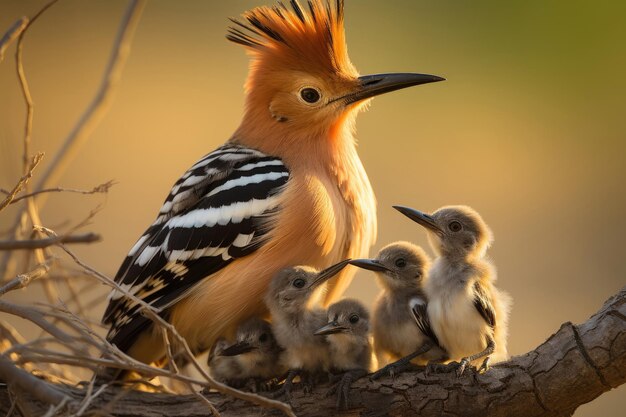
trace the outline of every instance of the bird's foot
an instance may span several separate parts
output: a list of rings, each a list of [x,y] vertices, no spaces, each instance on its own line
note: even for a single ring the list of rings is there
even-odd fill
[[[300,373],[296,370],[290,370],[285,379],[285,381],[279,389],[270,394],[271,397],[275,399],[277,398],[284,397],[288,403],[291,401],[291,391],[293,387],[293,379]]]
[[[352,370],[339,375],[333,376],[335,381],[339,380],[329,389],[325,395],[327,397],[337,394],[336,406],[337,410],[348,409],[350,405],[349,396],[350,398],[350,391],[352,382],[368,374],[366,370]]]
[[[287,402],[291,402],[291,397],[292,383],[289,383],[289,385],[286,381],[280,388],[270,394],[270,397],[274,399],[284,398]]]
[[[308,372],[303,375],[301,375],[301,380],[300,385],[302,386],[302,390],[305,395],[312,393],[316,382],[314,374]]]
[[[415,369],[417,366],[411,363],[410,360],[401,359],[384,367],[372,374],[371,379],[374,380],[378,379],[384,376],[389,375],[393,380],[399,374],[408,370]]]
[[[457,377],[461,377],[463,374],[465,370],[470,363],[469,359],[467,358],[462,358],[462,360],[460,361],[456,370],[456,373]]]
[[[490,357],[486,357],[481,365],[478,370],[478,373],[486,372],[489,369]]]

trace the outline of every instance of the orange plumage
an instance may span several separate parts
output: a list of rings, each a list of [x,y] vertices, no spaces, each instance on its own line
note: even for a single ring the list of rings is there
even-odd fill
[[[263,297],[272,276],[283,267],[302,264],[322,268],[346,258],[366,256],[376,237],[376,215],[374,194],[357,152],[353,134],[355,117],[362,105],[375,95],[414,85],[441,80],[437,77],[419,74],[388,74],[360,77],[348,57],[343,24],[343,1],[312,0],[305,11],[296,1],[291,1],[291,10],[281,3],[275,7],[259,7],[245,13],[242,22],[235,20],[227,36],[229,40],[244,45],[251,58],[249,75],[245,84],[246,96],[245,111],[241,124],[227,143],[255,150],[279,159],[289,171],[289,179],[280,191],[278,209],[268,213],[263,227],[267,232],[261,245],[254,252],[236,259],[202,279],[170,306],[168,318],[196,351],[208,349],[218,337],[231,331],[238,323],[252,315],[266,313]],[[143,330],[129,350],[131,355],[147,362],[155,360],[164,355],[160,334]],[[329,283],[325,303],[331,302],[345,290],[355,270],[347,268]]]

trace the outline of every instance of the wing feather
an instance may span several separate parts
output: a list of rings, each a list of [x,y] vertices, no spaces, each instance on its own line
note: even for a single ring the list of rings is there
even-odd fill
[[[160,210],[157,218],[131,249],[114,279],[132,294],[158,309],[165,315],[168,308],[185,296],[198,282],[225,267],[235,259],[249,255],[261,246],[270,228],[268,220],[280,209],[280,195],[289,178],[289,172],[281,160],[252,149],[228,144],[207,155],[195,164],[175,183]],[[104,324],[112,324],[107,338],[123,350],[127,350],[138,336],[151,322],[139,312],[140,306],[117,290],[112,290],[103,319]]]
[[[479,282],[476,282],[473,287],[474,295],[474,305],[478,312],[491,327],[495,329],[496,323],[496,319],[495,312],[492,305],[491,301],[488,296],[486,292]]]

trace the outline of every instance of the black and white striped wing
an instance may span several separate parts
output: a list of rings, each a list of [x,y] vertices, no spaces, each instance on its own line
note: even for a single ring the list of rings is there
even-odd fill
[[[157,218],[131,249],[115,277],[116,282],[137,297],[166,313],[166,309],[184,297],[196,283],[223,268],[235,259],[243,257],[255,251],[264,243],[264,237],[272,226],[267,219],[279,210],[280,195],[289,178],[289,172],[281,160],[252,149],[234,145],[226,145],[207,155],[195,164],[176,182],[161,209]],[[114,289],[109,296],[109,304],[103,316],[103,323],[112,325],[107,338],[124,351],[131,347],[137,337],[151,322],[139,312],[139,305]]]
[[[430,320],[427,311],[427,304],[425,300],[417,299],[420,301],[415,302],[411,302],[410,308],[419,330],[433,342],[439,347],[439,341],[431,326]]]
[[[490,327],[495,328],[496,324],[496,316],[490,299],[487,293],[484,289],[479,282],[475,282],[473,287],[474,297],[474,305],[477,310]]]

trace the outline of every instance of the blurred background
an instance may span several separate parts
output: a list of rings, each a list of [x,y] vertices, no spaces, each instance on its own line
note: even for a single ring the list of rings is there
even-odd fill
[[[521,354],[539,345],[565,321],[583,322],[625,284],[626,266],[626,48],[625,1],[522,2],[477,1],[401,1],[347,0],[346,28],[351,58],[361,73],[400,71],[426,72],[446,77],[448,81],[393,93],[375,99],[369,111],[358,117],[359,151],[378,198],[379,241],[371,254],[389,241],[405,239],[427,247],[424,232],[390,207],[395,203],[430,211],[447,204],[469,204],[478,210],[494,231],[495,243],[489,253],[498,268],[499,286],[515,298],[510,327],[510,353]],[[243,49],[224,40],[228,18],[272,0],[232,0],[228,2],[151,0],[148,4],[138,28],[121,84],[108,114],[61,179],[60,186],[89,189],[112,178],[119,183],[105,196],[51,195],[42,214],[44,224],[53,228],[85,217],[96,205],[105,204],[88,229],[103,234],[103,243],[73,247],[82,259],[112,277],[129,248],[154,218],[172,183],[196,160],[228,139],[241,118],[247,62]],[[48,162],[90,101],[99,84],[126,1],[62,0],[41,17],[25,36],[24,63],[35,104],[33,151],[46,151]],[[0,188],[12,188],[21,174],[21,147],[24,107],[14,69],[13,48],[0,67]],[[623,416],[625,387],[621,387],[578,409],[577,416]],[[40,0],[1,0],[0,5],[0,33],[10,26],[19,16],[34,14],[45,2]],[[378,290],[371,276],[360,271],[347,293],[371,304]],[[15,210],[6,210],[0,218],[0,231],[10,227]],[[29,290],[11,294],[12,299],[27,302],[37,293]],[[104,307],[100,304],[92,317],[99,318]]]

